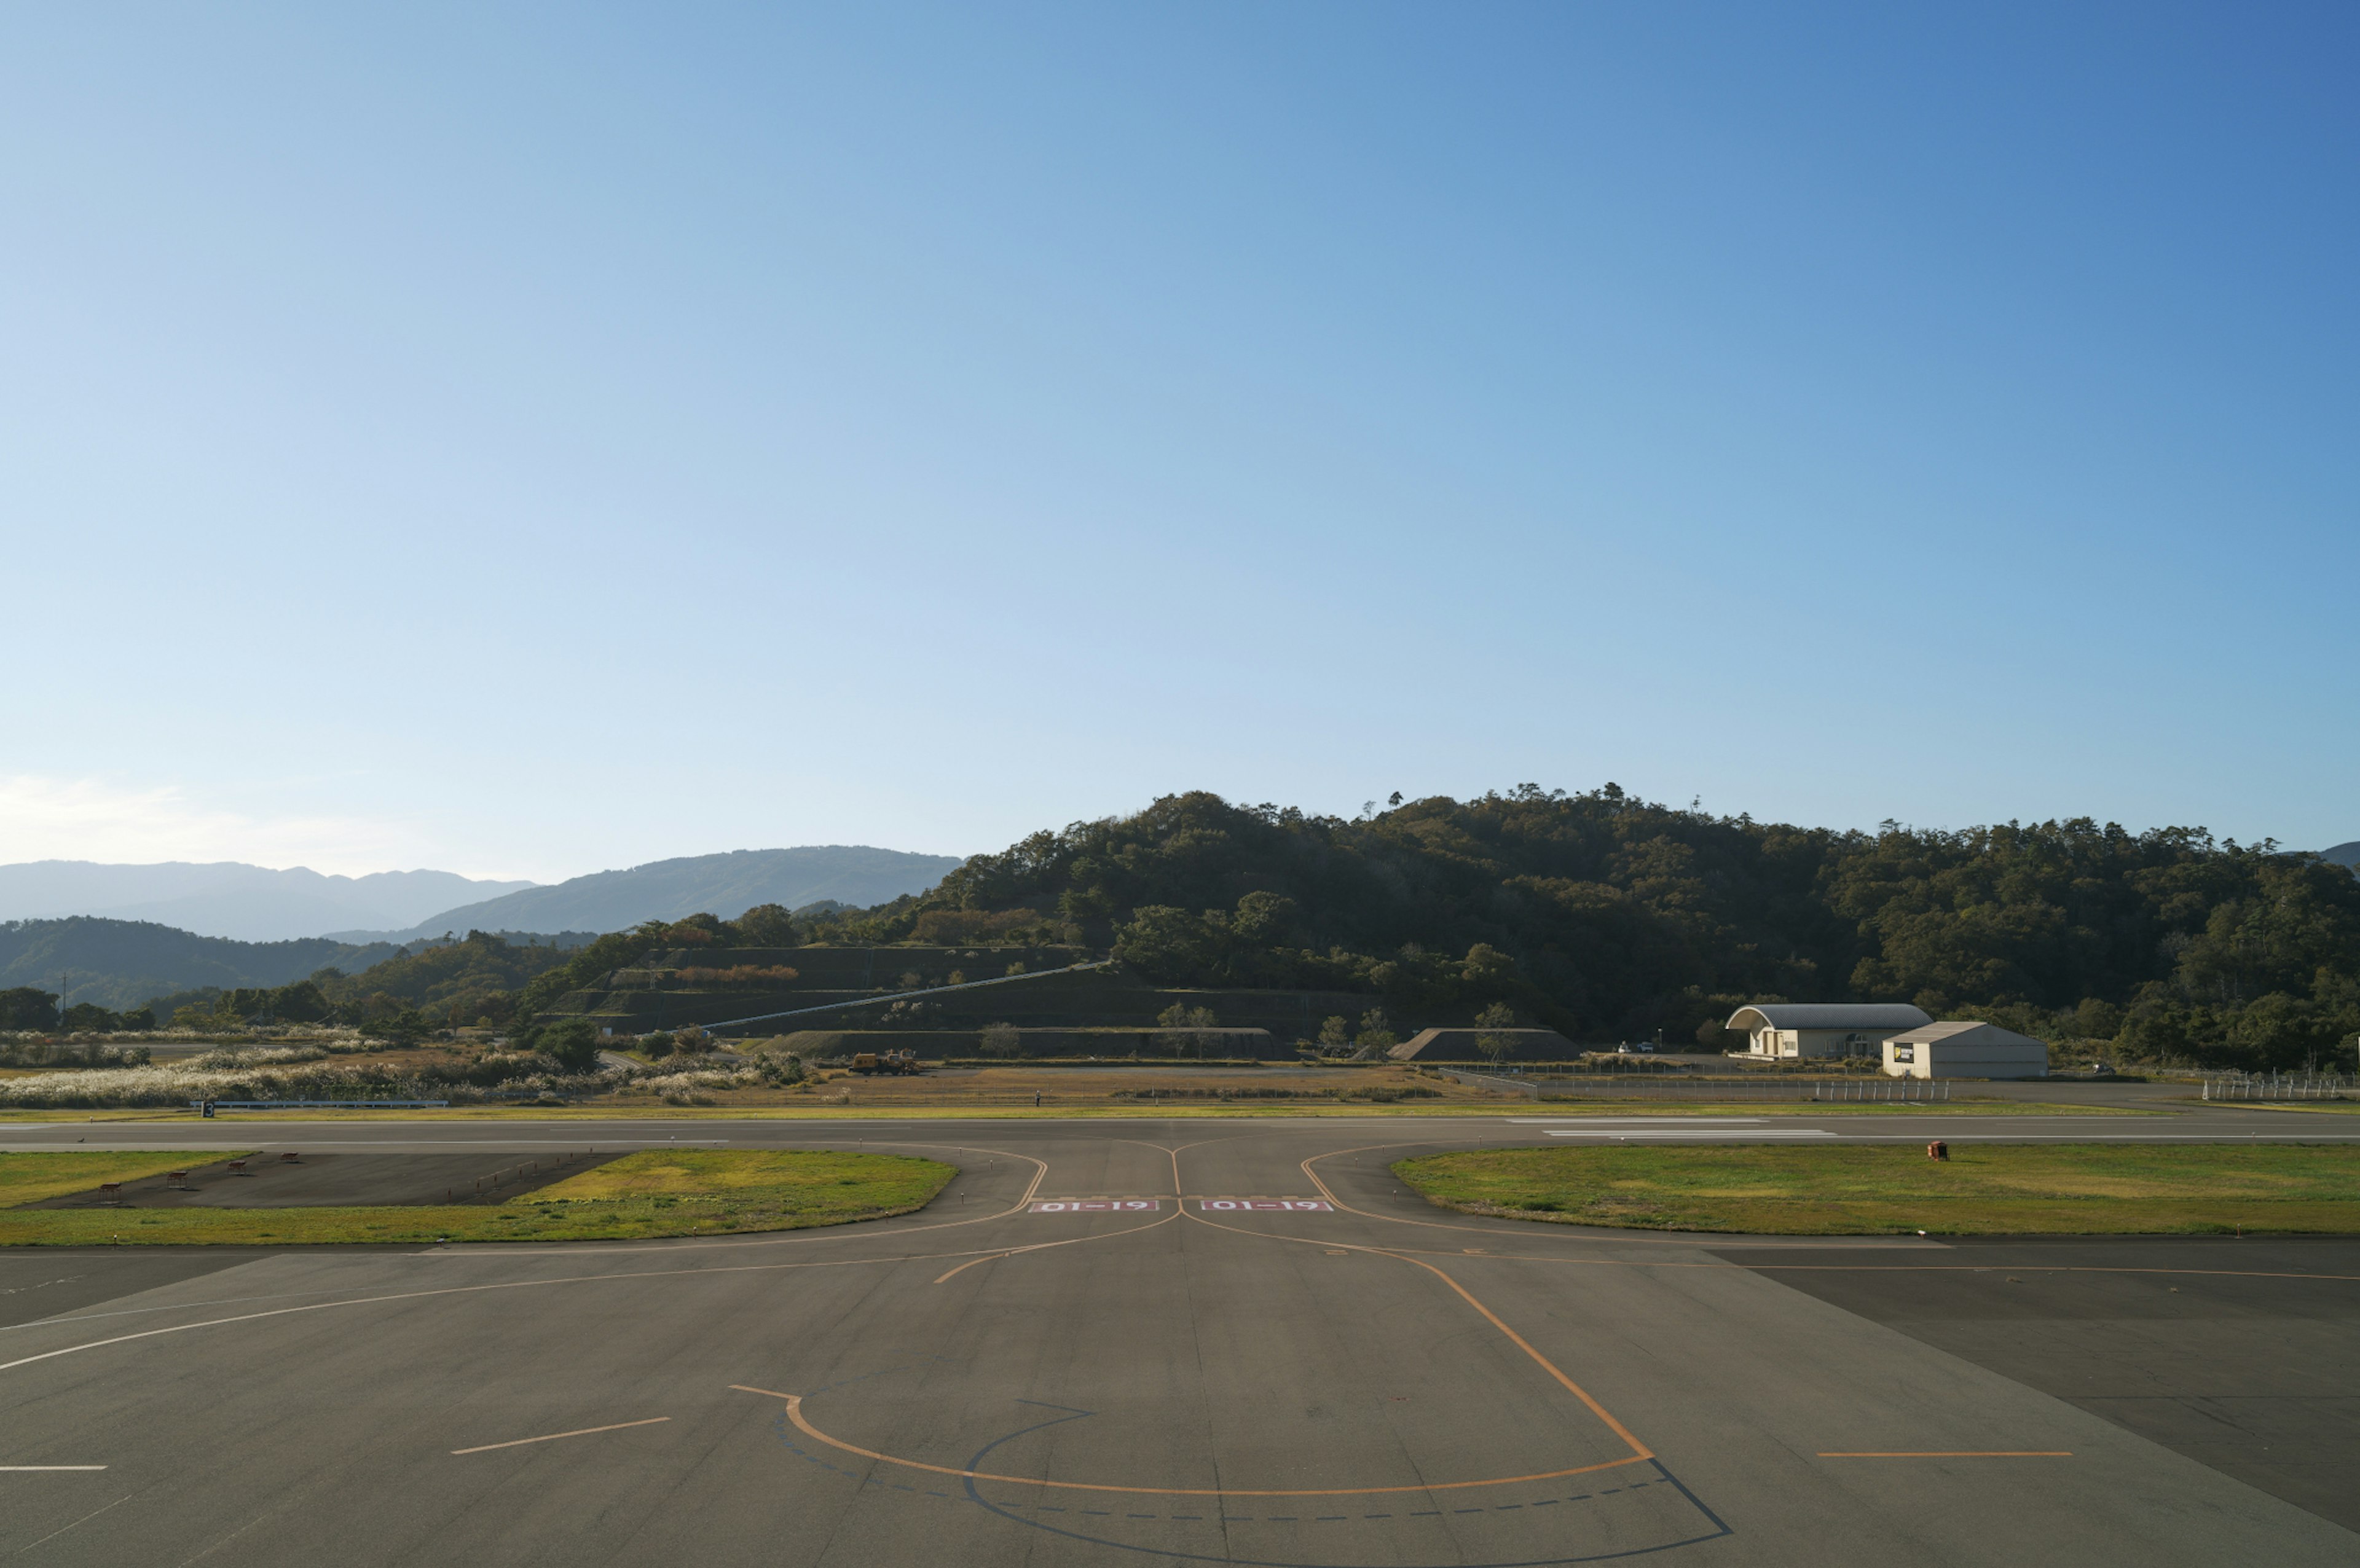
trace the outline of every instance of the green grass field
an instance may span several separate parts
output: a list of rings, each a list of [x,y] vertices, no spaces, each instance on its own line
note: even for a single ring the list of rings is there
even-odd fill
[[[159,1209],[119,1208],[36,1210],[0,1207],[0,1246],[417,1244],[442,1241],[579,1241],[776,1231],[841,1224],[912,1212],[931,1201],[956,1172],[951,1166],[919,1158],[863,1152],[714,1150],[653,1150],[633,1154],[497,1205]],[[187,1154],[77,1152],[0,1153],[0,1204],[19,1204],[186,1164]]]
[[[1445,1207],[1508,1217],[1649,1229],[1780,1235],[2217,1234],[2235,1232],[2360,1234],[2360,1149],[2346,1145],[2109,1145],[1955,1146],[1948,1161],[1929,1160],[1918,1146],[1786,1147],[1571,1147],[1460,1152],[1402,1160],[1393,1168],[1409,1187]]]

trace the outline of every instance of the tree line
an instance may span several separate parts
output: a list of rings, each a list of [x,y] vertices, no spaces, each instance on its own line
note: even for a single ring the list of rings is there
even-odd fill
[[[347,975],[329,968],[292,985],[205,997],[213,1016],[432,1026],[483,1021],[520,1030],[568,992],[592,987],[655,950],[722,951],[826,945],[1077,945],[1107,951],[1159,985],[1365,992],[1377,1016],[1498,1029],[1537,1021],[1584,1041],[1665,1037],[1721,1045],[1721,1020],[1747,1001],[1907,1000],[1939,1017],[1979,1017],[2056,1041],[2093,1041],[2121,1059],[2279,1068],[2350,1059],[2360,1029],[2360,876],[2329,861],[2180,827],[2136,833],[2086,818],[1948,831],[1884,824],[1873,833],[1798,827],[1650,803],[1611,785],[1578,795],[1525,785],[1463,801],[1437,796],[1348,820],[1190,793],[1164,797],[1137,815],[1075,824],[969,860],[931,891],[869,909],[755,908],[737,916],[650,921],[573,950],[515,945],[484,933]],[[1358,1049],[1391,1025],[1338,1021],[1330,1047]]]
[[[1612,785],[1576,795],[1530,785],[1463,801],[1437,796],[1349,820],[1191,793],[1165,797],[1134,816],[1076,824],[970,860],[931,892],[838,921],[842,935],[865,941],[908,940],[944,910],[985,917],[1035,940],[1105,946],[1147,976],[1168,985],[1354,988],[1382,996],[1403,1014],[1449,1022],[1497,1006],[1586,1040],[1666,1038],[1721,1044],[1721,1020],[1749,1000],[1907,1000],[1939,1017],[1977,1016],[2049,1039],[2103,1041],[2124,1058],[2282,1067],[2348,1057],[2360,1029],[2360,877],[2322,859],[2176,827],[2136,833],[2088,818],[1947,831],[1884,824],[1873,833],[1791,826],[1651,803]]]

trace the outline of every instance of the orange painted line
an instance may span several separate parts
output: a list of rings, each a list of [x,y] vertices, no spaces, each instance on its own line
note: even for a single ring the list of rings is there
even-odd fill
[[[1913,1458],[2073,1457],[2072,1451],[1908,1451],[1872,1452],[1820,1452],[1816,1456],[1825,1458],[1885,1459]]]
[[[981,1256],[955,1267],[931,1282],[936,1285],[940,1285],[966,1269],[987,1262],[998,1260],[1013,1255],[1003,1252]]]
[[[1215,1488],[1183,1488],[1068,1482],[948,1467],[906,1459],[862,1448],[829,1435],[810,1423],[801,1411],[801,1396],[733,1384],[733,1389],[781,1399],[793,1424],[809,1437],[847,1454],[885,1464],[956,1478],[1091,1492],[1204,1497],[1290,1497],[1369,1496],[1455,1490],[1551,1480],[1627,1465],[1652,1456],[1642,1454],[1601,1464],[1546,1473],[1468,1481],[1378,1487],[1282,1490]]]
[[[672,1418],[663,1417],[613,1424],[450,1451],[455,1456],[542,1443],[582,1435],[586,1435],[669,1421]]]
[[[1633,1458],[1639,1460],[1655,1458],[1654,1454],[1593,1397],[1441,1269],[1421,1259],[1404,1257],[1401,1259],[1435,1274],[1519,1348],[1572,1394],[1633,1450]]]
[[[1592,1396],[1444,1270],[1404,1251],[1334,1242],[1323,1237],[1298,1237],[1252,1231],[1219,1223],[1196,1214],[1186,1216],[1208,1226],[1258,1237],[1333,1248],[1337,1247],[1403,1261],[1433,1273],[1578,1399],[1633,1450],[1633,1460],[1655,1458],[1655,1454]]]

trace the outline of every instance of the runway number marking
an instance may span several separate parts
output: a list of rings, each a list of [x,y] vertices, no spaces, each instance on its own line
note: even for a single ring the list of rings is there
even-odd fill
[[[1240,1198],[1236,1199],[1201,1199],[1197,1201],[1199,1212],[1209,1213],[1261,1212],[1335,1212],[1329,1202],[1316,1200]]]
[[[1160,1212],[1160,1201],[1155,1199],[1095,1199],[1035,1201],[1030,1205],[1029,1212],[1037,1214],[1097,1213],[1108,1212],[1125,1213]]]

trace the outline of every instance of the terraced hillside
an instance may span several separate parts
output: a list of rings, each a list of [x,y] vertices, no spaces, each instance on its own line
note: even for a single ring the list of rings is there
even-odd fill
[[[1172,1007],[1208,1010],[1217,1028],[1267,1030],[1274,1047],[1291,1058],[1295,1040],[1316,1037],[1324,1019],[1335,1015],[1357,1021],[1381,1000],[1372,995],[1323,990],[1207,989],[1159,986],[1119,964],[1066,973],[1102,955],[1076,947],[971,948],[898,947],[696,948],[650,951],[638,964],[610,971],[597,985],[565,994],[541,1018],[585,1017],[620,1036],[806,1009],[826,1009],[777,1021],[774,1030],[835,1029],[969,1032],[1000,1021],[1024,1029],[1152,1029]],[[1013,975],[1030,978],[963,991],[935,989]]]

